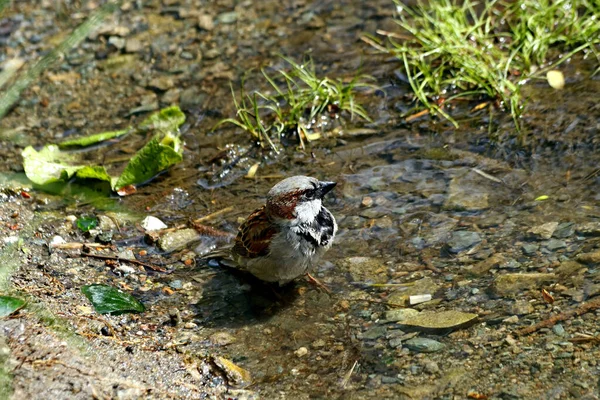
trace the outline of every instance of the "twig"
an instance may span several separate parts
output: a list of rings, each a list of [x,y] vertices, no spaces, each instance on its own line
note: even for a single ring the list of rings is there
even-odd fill
[[[216,229],[212,227],[205,225],[197,223],[194,221],[191,222],[192,226],[196,231],[202,235],[204,235],[214,237],[231,237],[235,236],[230,233]]]
[[[358,361],[355,361],[352,366],[350,370],[346,373],[340,385],[344,389],[347,385],[354,371],[358,365]]]
[[[234,209],[233,205],[225,208],[212,213],[197,219],[193,221],[194,224],[198,224],[207,221],[211,220],[215,218],[224,214],[228,213]]]
[[[498,183],[504,183],[502,180],[484,172],[476,168],[471,168],[472,171],[487,179],[491,180]]]
[[[600,297],[599,297],[589,302],[583,304],[574,309],[558,314],[540,322],[531,326],[526,327],[518,330],[515,333],[520,336],[527,335],[537,331],[538,330],[544,328],[548,328],[553,326],[557,323],[586,313],[600,308]]]
[[[146,263],[140,261],[136,259],[128,259],[112,256],[108,256],[89,253],[83,253],[82,251],[81,256],[100,259],[105,260],[109,260],[121,262],[126,262],[142,266],[149,269],[159,272],[168,272],[166,269]]]
[[[84,247],[105,249],[114,247],[111,245],[106,245],[98,243],[91,243],[71,242],[66,243],[60,243],[50,244],[50,247],[54,249],[65,249],[69,250],[70,249],[75,250],[84,248]]]
[[[406,122],[410,122],[413,120],[423,116],[429,113],[431,111],[428,109],[426,109],[406,117],[405,120]]]
[[[349,301],[360,301],[383,305],[393,307],[407,308],[405,304],[392,303],[378,300],[368,299],[346,299]]]

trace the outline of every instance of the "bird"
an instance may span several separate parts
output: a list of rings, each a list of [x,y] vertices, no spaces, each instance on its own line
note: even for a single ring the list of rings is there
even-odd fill
[[[266,204],[252,212],[240,226],[230,251],[230,259],[234,263],[233,267],[248,272],[263,281],[278,284],[282,286],[305,274],[317,284],[322,285],[309,274],[323,254],[332,246],[338,227],[334,216],[322,203],[322,198],[336,186],[336,182],[323,181],[307,176],[292,176],[281,181],[271,188],[267,195]]]

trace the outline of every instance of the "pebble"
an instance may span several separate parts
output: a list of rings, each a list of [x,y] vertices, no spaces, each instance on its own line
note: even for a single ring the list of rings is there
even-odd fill
[[[560,239],[564,239],[569,237],[573,235],[575,231],[575,224],[571,222],[565,222],[567,223],[562,223],[558,225],[552,236],[555,238]]]
[[[552,282],[556,280],[557,276],[551,273],[510,273],[496,276],[493,283],[494,291],[499,295],[507,295],[517,293],[527,289],[536,289],[540,287],[544,284]]]
[[[576,232],[579,234],[586,236],[600,236],[600,222],[590,222],[582,224],[581,224],[576,227]]]
[[[511,313],[517,315],[526,315],[531,313],[535,310],[534,309],[533,305],[528,301],[524,300],[518,300],[512,305],[511,309]]]
[[[546,242],[544,242],[543,246],[550,251],[554,251],[568,247],[565,241],[557,239],[551,239]]]
[[[221,346],[225,346],[235,342],[236,338],[232,335],[227,332],[216,332],[209,337],[210,341],[215,345]]]
[[[308,349],[305,347],[300,347],[293,353],[299,358],[304,356],[308,354]]]
[[[56,235],[57,236],[53,236],[50,242],[50,246],[51,248],[58,245],[66,243],[66,240],[60,236]]]
[[[444,344],[432,339],[424,338],[415,338],[408,340],[404,343],[407,348],[413,351],[418,352],[427,353],[431,353],[439,351],[445,348]]]
[[[217,18],[220,23],[225,24],[231,24],[237,21],[238,16],[237,12],[233,11],[231,12],[225,12],[220,14]]]
[[[559,224],[558,222],[549,222],[544,224],[533,227],[527,231],[527,235],[530,239],[539,240],[547,240],[551,238],[554,232],[557,228]]]
[[[376,326],[371,328],[360,334],[359,333],[359,338],[361,339],[370,340],[374,340],[379,338],[385,336],[387,330],[385,326]]]
[[[478,244],[482,241],[481,237],[478,232],[468,231],[455,231],[450,234],[450,237],[447,242],[448,250],[452,253],[459,253],[468,249]]]
[[[140,51],[143,47],[143,46],[142,42],[138,39],[134,38],[131,38],[126,40],[125,47],[125,52],[128,53],[136,53]]]
[[[214,21],[212,16],[207,14],[200,14],[198,18],[198,27],[203,30],[210,31],[214,29]]]
[[[522,246],[522,250],[525,255],[536,255],[534,254],[538,251],[539,247],[537,244],[533,243],[527,243]]]
[[[428,373],[431,374],[436,374],[441,371],[438,365],[435,361],[429,360],[424,360],[423,365],[424,370]]]
[[[159,219],[155,217],[151,216],[147,216],[141,223],[141,227],[146,231],[153,231],[165,229],[167,228],[167,225],[165,224]]]
[[[566,332],[562,324],[557,324],[552,327],[552,331],[558,336],[564,337],[566,334]]]

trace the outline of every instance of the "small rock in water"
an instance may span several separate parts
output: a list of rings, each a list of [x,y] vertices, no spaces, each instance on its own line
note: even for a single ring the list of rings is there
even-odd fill
[[[160,237],[158,241],[158,245],[160,249],[166,252],[174,251],[180,249],[184,247],[190,243],[199,239],[202,236],[194,229],[188,228],[190,229],[182,229],[177,231],[169,232]]]
[[[526,315],[531,313],[535,310],[534,309],[533,305],[529,302],[525,300],[518,300],[512,305],[511,309],[511,313],[517,315]]]
[[[456,231],[451,233],[449,240],[447,241],[448,249],[451,253],[459,253],[463,251],[467,250],[474,246],[478,244],[482,241],[481,237],[478,232],[468,231]]]
[[[66,240],[62,238],[63,237],[57,235],[57,236],[52,237],[51,241],[50,242],[50,246],[51,248],[66,243]],[[8,241],[7,242],[8,244]]]
[[[424,338],[414,338],[408,340],[404,343],[406,347],[415,352],[430,353],[440,351],[445,348],[444,344],[432,339]]]
[[[559,224],[558,222],[549,222],[544,224],[533,227],[527,231],[528,237],[532,239],[541,240],[547,240],[551,238],[554,232],[557,228]]]
[[[526,243],[528,244],[523,244],[522,249],[523,253],[526,255],[536,255],[534,254],[538,251],[539,247],[537,244],[533,243]]]
[[[497,295],[507,295],[517,293],[527,289],[534,289],[539,288],[544,284],[552,282],[557,279],[557,275],[550,273],[508,273],[510,274],[496,275],[493,286]]]
[[[361,334],[359,334],[359,338],[369,340],[374,340],[379,338],[385,336],[387,328],[383,326],[376,326],[369,329]]]
[[[436,374],[441,371],[438,365],[435,361],[429,360],[424,360],[423,365],[424,370],[428,373],[431,374]]]
[[[475,173],[470,172],[469,174],[453,178],[450,183],[448,189],[448,195],[443,207],[448,210],[467,211],[477,211],[486,209],[489,207],[488,198],[489,197],[488,193],[484,191],[482,186],[473,179],[477,179]]]
[[[600,222],[590,222],[582,224],[581,224],[576,227],[576,232],[579,234],[586,236],[600,236]]]
[[[592,265],[596,264],[600,264],[600,250],[596,250],[598,251],[587,253],[583,253],[579,254],[576,258],[576,260],[582,263]]]
[[[159,219],[155,217],[151,216],[147,216],[141,223],[142,228],[146,231],[154,231],[164,229],[168,228],[166,224],[165,224]]]
[[[308,354],[308,349],[305,347],[300,347],[293,353],[299,358],[304,356]]]
[[[558,336],[564,337],[566,334],[566,332],[562,324],[557,324],[552,327],[552,331]]]
[[[568,247],[565,241],[557,239],[551,239],[549,240],[543,244],[544,247],[550,251],[554,251]]]
[[[573,235],[575,231],[575,224],[571,222],[565,222],[567,223],[562,223],[558,225],[552,236],[555,238],[560,239],[564,239],[569,237]]]

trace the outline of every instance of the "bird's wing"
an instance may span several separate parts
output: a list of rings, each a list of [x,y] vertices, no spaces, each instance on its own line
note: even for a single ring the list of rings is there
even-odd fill
[[[253,212],[241,226],[235,240],[233,252],[239,256],[246,258],[254,258],[267,255],[269,252],[269,247],[272,237],[280,230],[269,221],[265,212],[265,206]]]

